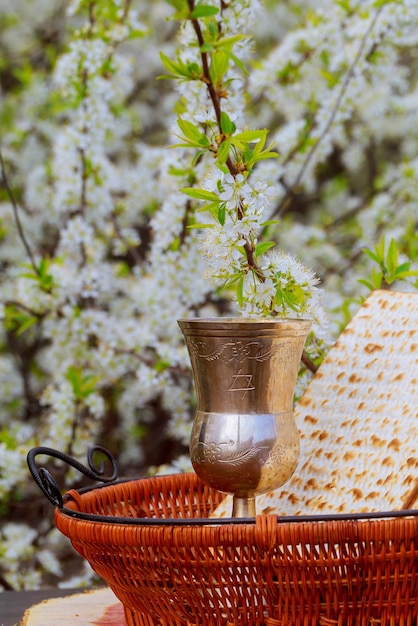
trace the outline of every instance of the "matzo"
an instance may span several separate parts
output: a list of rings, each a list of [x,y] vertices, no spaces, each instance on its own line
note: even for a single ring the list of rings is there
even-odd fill
[[[331,349],[296,408],[295,415],[300,433],[301,453],[298,468],[288,483],[278,490],[257,497],[257,514],[297,515],[394,510],[413,505],[418,466],[418,294],[376,291],[368,298]],[[214,517],[229,517],[231,513],[231,498],[227,497],[215,512]]]

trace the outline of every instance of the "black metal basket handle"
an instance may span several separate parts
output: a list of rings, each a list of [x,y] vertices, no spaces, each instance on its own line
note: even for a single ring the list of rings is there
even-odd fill
[[[96,444],[88,450],[88,468],[72,457],[55,449],[43,446],[32,448],[27,455],[27,463],[33,478],[40,489],[51,503],[61,508],[63,507],[63,498],[56,481],[50,472],[44,467],[38,467],[35,460],[36,456],[41,455],[49,456],[60,460],[77,470],[82,474],[93,480],[105,483],[114,482],[118,477],[118,466],[116,461],[112,454],[105,448]],[[93,457],[98,451],[111,463],[112,473],[110,476],[105,476],[105,464],[103,460],[99,468],[95,466]]]
[[[88,468],[69,455],[48,447],[36,447],[30,450],[27,456],[27,462],[31,473],[39,488],[53,505],[57,506],[70,516],[75,518],[104,523],[157,526],[188,526],[240,524],[256,524],[256,518],[175,518],[131,517],[107,516],[75,511],[64,507],[64,501],[59,488],[54,478],[46,468],[38,468],[34,458],[38,455],[44,455],[57,458],[93,480],[105,483],[110,483],[116,481],[118,477],[118,466],[116,460],[106,448],[96,445],[88,450]],[[328,521],[357,520],[374,520],[405,517],[418,517],[418,510],[414,509],[400,509],[402,510],[362,513],[315,514],[307,515],[285,516],[277,518],[278,523],[324,522]],[[110,462],[112,469],[112,475],[104,477],[105,465],[103,461],[98,469],[94,466],[93,457],[96,452],[100,452]]]

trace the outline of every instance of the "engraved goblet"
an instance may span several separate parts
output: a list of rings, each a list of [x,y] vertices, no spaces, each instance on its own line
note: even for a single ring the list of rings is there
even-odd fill
[[[294,319],[223,318],[195,318],[177,321],[185,338],[191,361],[197,399],[197,408],[190,441],[190,454],[193,467],[202,481],[219,491],[233,495],[232,517],[249,517],[255,515],[255,495],[278,488],[290,478],[296,469],[299,456],[299,436],[293,413],[293,396],[302,350],[312,323],[308,320]]]

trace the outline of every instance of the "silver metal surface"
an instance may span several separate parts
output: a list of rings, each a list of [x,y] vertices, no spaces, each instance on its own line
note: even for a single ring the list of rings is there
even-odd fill
[[[255,496],[280,487],[293,475],[299,458],[299,437],[293,414],[293,393],[304,343],[312,323],[306,320],[239,318],[195,318],[178,322],[185,337],[191,360],[198,404],[191,437],[190,448],[191,461],[197,474],[205,483],[222,492],[233,494],[233,517],[245,517],[255,515]]]

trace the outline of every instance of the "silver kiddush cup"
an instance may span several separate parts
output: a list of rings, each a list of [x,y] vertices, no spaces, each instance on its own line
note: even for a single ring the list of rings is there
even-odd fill
[[[196,318],[177,321],[185,338],[191,361],[197,399],[197,408],[192,431],[190,446],[191,461],[195,471],[202,481],[221,492],[233,495],[232,517],[255,517],[255,495],[276,489],[289,480],[296,468],[299,456],[299,436],[293,413],[293,396],[303,347],[311,326],[310,320],[293,319],[225,318]]]

